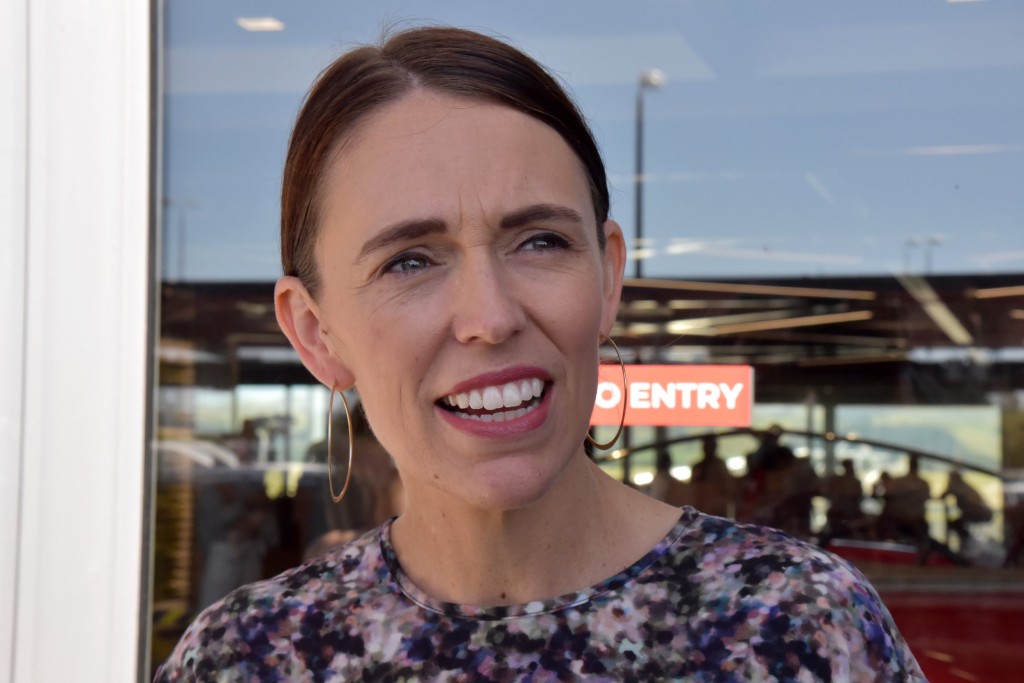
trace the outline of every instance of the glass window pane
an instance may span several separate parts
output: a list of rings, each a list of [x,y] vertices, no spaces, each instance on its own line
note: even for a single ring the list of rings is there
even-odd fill
[[[623,301],[614,335],[628,362],[750,365],[755,373],[755,404],[750,428],[634,426],[612,449],[593,453],[607,472],[657,496],[747,521],[779,526],[850,559],[873,579],[931,680],[1010,680],[1022,664],[1024,529],[1024,204],[1018,187],[1024,168],[1024,6],[997,2],[861,3],[623,3],[600,1],[489,3],[433,2],[413,12],[403,3],[265,2],[258,13],[248,3],[168,0],[163,5],[162,256],[155,499],[152,658],[158,664],[198,611],[243,582],[268,577],[400,510],[400,486],[387,456],[363,424],[354,437],[364,451],[378,454],[371,484],[362,484],[342,507],[330,503],[325,463],[329,392],[310,376],[277,328],[273,308],[281,170],[291,124],[309,83],[345,46],[377,39],[384,26],[426,22],[482,28],[507,37],[543,62],[568,84],[591,123],[607,162],[614,218],[622,224],[631,248]],[[347,428],[335,397],[335,454],[345,458]],[[666,75],[661,87],[644,87],[640,75],[655,67]],[[272,30],[251,30],[258,14]],[[615,429],[601,426],[594,435],[607,440]]]

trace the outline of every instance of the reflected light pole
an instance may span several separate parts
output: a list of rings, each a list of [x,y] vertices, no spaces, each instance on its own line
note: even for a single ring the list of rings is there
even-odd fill
[[[924,243],[924,267],[923,274],[927,276],[931,274],[932,268],[932,251],[933,247],[941,247],[944,243],[944,236],[940,235],[931,235]]]
[[[164,196],[161,201],[162,205],[167,212],[162,218],[160,226],[161,235],[160,262],[162,271],[161,280],[167,282],[176,282],[183,281],[186,262],[187,238],[187,213],[200,205],[195,199],[189,197],[179,198]],[[170,213],[173,209],[177,212],[175,233],[177,244],[174,252],[177,268],[172,270],[171,265],[171,246]]]
[[[194,209],[198,205],[196,201],[188,198],[179,201],[177,235],[178,239],[177,258],[177,279],[182,282],[185,280],[184,271],[185,273],[187,241],[187,214],[189,210]]]
[[[641,246],[643,242],[643,143],[644,121],[644,92],[648,89],[657,89],[664,85],[666,78],[664,73],[659,69],[653,68],[641,73],[638,87],[636,101],[635,164],[635,232],[634,246],[635,266],[635,278],[642,279],[642,259]]]
[[[658,89],[666,82],[665,74],[659,69],[653,67],[640,75],[636,99],[635,136],[635,173],[634,178],[635,186],[634,257],[635,261],[634,270],[636,279],[642,279],[643,209],[643,172],[644,94],[647,89]],[[622,460],[622,481],[632,486],[631,475],[632,456],[629,455]],[[626,427],[623,433],[623,447],[628,450],[632,444],[632,428]],[[640,362],[638,355],[634,362]]]

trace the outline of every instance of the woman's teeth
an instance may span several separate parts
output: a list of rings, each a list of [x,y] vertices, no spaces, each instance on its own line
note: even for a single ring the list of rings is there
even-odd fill
[[[544,382],[537,377],[484,388],[447,396],[443,400],[444,405],[463,410],[467,409],[475,410],[500,411],[483,414],[473,414],[457,412],[458,416],[485,421],[501,421],[517,418],[536,407],[523,405],[540,397],[544,389]]]
[[[486,422],[502,422],[517,419],[536,409],[538,405],[530,405],[530,406],[507,411],[501,411],[490,413],[483,413],[477,414],[455,411],[454,414],[460,418]]]

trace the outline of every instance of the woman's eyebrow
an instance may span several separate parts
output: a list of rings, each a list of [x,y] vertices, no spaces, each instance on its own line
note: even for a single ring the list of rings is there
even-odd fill
[[[500,227],[504,229],[522,227],[531,223],[555,220],[559,220],[582,224],[583,220],[580,214],[573,209],[563,206],[551,204],[537,204],[526,207],[505,215],[501,220]]]
[[[448,224],[440,218],[425,218],[402,221],[386,228],[366,242],[359,252],[356,263],[361,262],[372,253],[396,243],[418,239],[426,235],[447,232]],[[580,214],[573,209],[564,206],[552,204],[537,204],[528,206],[505,215],[499,224],[502,229],[516,228],[538,222],[559,220],[582,224],[583,220]]]
[[[397,243],[416,239],[426,235],[447,232],[448,226],[444,221],[438,218],[428,218],[426,219],[412,219],[400,222],[388,227],[367,241],[361,249],[356,260],[356,264],[362,261],[373,252]]]

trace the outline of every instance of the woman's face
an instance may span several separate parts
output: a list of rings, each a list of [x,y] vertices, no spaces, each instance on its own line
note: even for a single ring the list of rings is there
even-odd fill
[[[575,154],[555,131],[535,119],[505,107],[418,90],[376,112],[349,139],[326,176],[318,260],[323,285],[316,303],[303,293],[286,295],[296,319],[307,319],[303,357],[321,380],[343,387],[355,382],[376,435],[395,459],[407,489],[410,509],[426,496],[456,498],[478,508],[511,509],[532,503],[555,486],[573,458],[582,458],[582,444],[595,396],[599,337],[613,326],[620,291],[625,249],[620,228],[610,221],[601,227],[608,239],[604,253],[599,249],[592,201],[586,176]]]

